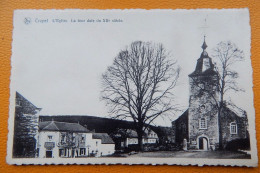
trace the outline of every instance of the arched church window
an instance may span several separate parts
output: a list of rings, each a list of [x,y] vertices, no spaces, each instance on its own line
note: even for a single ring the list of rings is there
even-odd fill
[[[207,123],[206,118],[201,118],[199,121],[199,129],[207,129]]]
[[[237,124],[235,122],[231,122],[233,123],[230,123],[230,134],[237,134]]]

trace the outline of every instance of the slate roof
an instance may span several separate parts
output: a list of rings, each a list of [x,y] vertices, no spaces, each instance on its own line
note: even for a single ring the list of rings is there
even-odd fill
[[[179,121],[179,120],[189,116],[189,108],[184,112],[176,119],[171,122],[174,122]]]
[[[197,61],[197,64],[194,72],[193,72],[189,75],[190,77],[200,75],[206,75],[204,76],[211,75],[215,75],[217,74],[215,70],[214,71],[214,66],[212,62],[212,60],[208,55],[208,54],[205,49],[207,48],[206,41],[205,43],[205,39],[204,37],[204,42],[202,46],[203,52],[202,52],[200,57]],[[204,71],[202,70],[203,68],[203,63],[204,63],[203,61],[204,59],[208,59],[209,60],[209,64],[210,68]]]
[[[215,70],[214,71],[214,66],[212,62],[212,60],[208,55],[208,54],[203,55],[205,54],[202,52],[201,57],[197,60],[197,64],[194,72],[193,72],[188,76],[203,75],[212,75],[217,74]],[[210,68],[204,71],[202,71],[203,65],[203,59],[205,58],[209,58],[209,60]]]
[[[232,118],[232,119],[236,119],[247,118],[247,115],[245,111],[242,115],[241,111],[240,113],[233,111],[229,108],[226,106],[224,106],[222,112],[222,116],[228,116]],[[176,119],[171,122],[175,122],[185,117],[185,116],[189,116],[189,108],[184,112]]]
[[[77,123],[58,122],[54,121],[47,121],[45,122],[39,122],[39,131],[55,131],[72,132],[79,132],[86,133],[90,132],[90,131],[81,125]]]
[[[138,138],[138,134],[137,134],[136,130],[128,129],[127,130],[127,137],[132,138]],[[149,129],[146,129],[143,135],[144,138],[152,138],[154,137],[149,137],[148,135],[151,130],[152,129],[147,130]]]
[[[106,133],[93,133],[92,137],[94,138],[92,139],[101,139],[101,143],[104,144],[114,144],[114,142],[110,136]]]
[[[227,116],[227,115],[233,118],[233,119],[242,118],[247,118],[247,114],[244,110],[244,112],[240,111],[238,111],[233,108],[233,110],[232,110],[226,106],[224,106],[222,111],[223,115],[223,116]]]
[[[127,131],[127,137],[133,138],[137,138],[138,136],[137,132],[135,130],[129,129]]]
[[[41,130],[49,124],[50,124],[50,121],[45,121],[43,122],[39,122],[39,130]]]
[[[37,107],[24,97],[18,92],[16,90],[15,105],[15,113],[16,115],[27,114],[35,115],[42,109]]]
[[[26,103],[24,104],[28,104],[25,106],[29,106],[35,109],[41,110],[42,109],[37,107],[33,104],[27,99],[18,92],[16,90],[16,101],[17,99],[22,101]]]

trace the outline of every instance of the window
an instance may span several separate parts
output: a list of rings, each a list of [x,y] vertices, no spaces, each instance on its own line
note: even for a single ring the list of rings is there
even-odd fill
[[[48,136],[48,140],[51,141],[52,141],[52,136]]]
[[[231,122],[233,123],[230,123],[230,133],[233,134],[237,134],[237,124],[235,122]]]
[[[84,148],[80,148],[80,155],[85,155],[86,149]]]
[[[59,149],[59,157],[62,157],[64,154],[64,149]]]
[[[85,141],[85,138],[82,134],[80,141],[82,143],[86,142]]]
[[[199,122],[199,129],[207,129],[207,122],[205,118],[201,118]]]
[[[65,141],[65,135],[63,133],[61,136],[61,143],[64,143]]]

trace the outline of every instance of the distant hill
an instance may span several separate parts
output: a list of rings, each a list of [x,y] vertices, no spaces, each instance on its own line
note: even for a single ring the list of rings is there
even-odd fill
[[[134,129],[134,123],[130,121],[105,118],[92,116],[72,115],[55,115],[51,116],[45,115],[40,115],[39,119],[40,119],[41,122],[46,121],[50,121],[67,122],[78,123],[90,130],[99,133],[106,133],[110,134],[116,130],[117,129]],[[172,135],[172,127],[152,126],[150,124],[150,128],[157,133],[160,140],[161,141],[169,138],[169,135],[173,136]]]
[[[134,129],[134,125],[133,122],[121,120],[105,118],[92,116],[72,115],[57,115],[51,116],[41,115],[40,117],[40,121],[52,121],[65,122],[78,123],[90,130],[99,133],[108,133],[108,134],[114,131],[115,129],[120,128]]]

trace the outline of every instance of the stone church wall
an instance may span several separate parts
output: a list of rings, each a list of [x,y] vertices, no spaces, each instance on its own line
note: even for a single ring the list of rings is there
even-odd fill
[[[214,150],[218,145],[218,125],[217,110],[215,106],[215,101],[213,97],[217,98],[217,96],[215,92],[214,91],[216,86],[215,86],[211,84],[216,84],[216,81],[214,81],[214,76],[211,77],[213,78],[207,77],[207,80],[205,80],[205,77],[197,77],[195,83],[193,78],[190,78],[190,87],[191,85],[190,91],[190,95],[189,122],[189,149],[198,149],[199,145],[198,143],[199,137],[203,137],[207,138],[208,142],[209,142],[208,149],[212,149]],[[201,130],[200,126],[200,122],[201,118],[205,118],[206,122],[206,128]],[[212,93],[207,92],[212,90]]]
[[[221,119],[223,120],[221,125],[222,129],[222,131],[223,145],[225,149],[225,147],[227,144],[229,142],[233,140],[240,139],[244,139],[248,137],[247,128],[247,118],[245,117],[240,117],[238,116],[233,112],[227,109],[226,108],[223,112]],[[237,134],[231,134],[230,123],[234,123],[234,121],[237,125]]]
[[[172,122],[172,128],[174,129],[175,133],[175,143],[180,144],[182,144],[184,139],[188,140],[189,139],[188,130],[188,110],[186,110],[179,118]]]

